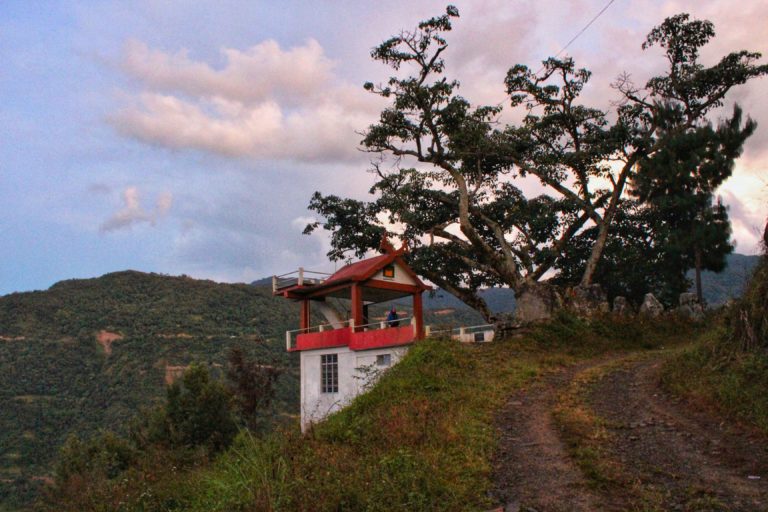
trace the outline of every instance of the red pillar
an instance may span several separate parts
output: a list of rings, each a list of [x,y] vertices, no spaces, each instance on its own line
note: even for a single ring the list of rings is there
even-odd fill
[[[301,302],[300,323],[300,327],[303,331],[309,329],[310,325],[310,300],[304,300]]]
[[[413,316],[416,328],[416,339],[419,340],[424,339],[423,311],[422,298],[422,292],[420,291],[413,295]]]
[[[362,287],[357,283],[353,283],[351,291],[351,314],[355,327],[355,332],[359,326],[364,324],[363,314],[363,310]]]

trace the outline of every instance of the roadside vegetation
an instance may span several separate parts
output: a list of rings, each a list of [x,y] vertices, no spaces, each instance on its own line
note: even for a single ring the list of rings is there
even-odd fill
[[[719,327],[705,334],[700,343],[686,350],[668,364],[663,375],[664,384],[671,390],[717,409],[731,419],[748,422],[768,435],[768,254],[764,254],[756,268],[743,297],[724,310]],[[768,243],[768,224],[765,238]]]

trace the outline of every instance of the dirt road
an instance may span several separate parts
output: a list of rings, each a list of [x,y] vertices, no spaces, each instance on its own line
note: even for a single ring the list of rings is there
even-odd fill
[[[664,352],[607,356],[555,372],[527,389],[512,396],[498,417],[500,444],[494,464],[496,486],[495,496],[504,511],[558,512],[563,511],[768,511],[768,439],[747,429],[726,423],[710,412],[669,396],[659,386],[659,371],[666,356]],[[563,405],[565,395],[569,400],[568,407],[577,409],[581,430],[574,430],[553,412]]]

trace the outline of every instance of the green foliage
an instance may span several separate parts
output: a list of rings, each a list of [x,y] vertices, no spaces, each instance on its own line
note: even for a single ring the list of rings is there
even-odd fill
[[[255,431],[262,430],[269,425],[269,419],[274,412],[272,406],[275,390],[275,383],[284,370],[272,366],[261,364],[255,360],[249,360],[242,349],[235,347],[228,354],[226,374],[233,397],[239,418],[248,429]]]
[[[682,353],[665,368],[664,381],[669,388],[678,393],[690,396],[715,406],[727,414],[754,424],[764,432],[768,433],[768,345],[768,254],[763,254],[743,297],[725,310],[719,328],[706,335],[698,343]]]
[[[728,317],[728,325],[730,329],[730,338],[743,352],[756,352],[761,350],[768,354],[768,246],[765,246],[765,251],[755,270],[742,298],[734,304]],[[768,224],[766,224],[766,238],[768,238]]]
[[[171,447],[183,447],[190,448],[203,446],[214,452],[227,447],[237,432],[237,428],[232,410],[232,396],[222,383],[211,379],[210,374],[205,367],[194,364],[184,372],[183,377],[168,387],[165,409],[165,423],[164,436],[153,441],[165,442]]]
[[[282,298],[272,297],[271,290],[245,285],[232,285],[135,272],[119,272],[94,279],[63,281],[42,292],[12,294],[0,297],[0,474],[0,503],[13,503],[15,508],[29,502],[52,474],[54,458],[71,433],[85,440],[105,429],[125,436],[138,410],[162,403],[166,392],[166,378],[173,378],[179,371],[198,361],[210,366],[217,375],[226,364],[228,350],[239,347],[249,359],[283,370],[275,383],[275,397],[269,421],[279,422],[298,409],[298,359],[285,352],[284,331],[297,327],[298,307]],[[96,340],[102,330],[122,337],[102,345]]]
[[[114,478],[120,473],[125,470],[136,460],[137,454],[136,449],[127,441],[111,432],[104,432],[85,441],[81,441],[76,435],[70,435],[60,450],[55,472],[56,479],[61,482],[66,481],[76,475],[83,477],[91,477],[102,474],[108,478]]]
[[[666,387],[676,393],[716,408],[727,417],[753,424],[768,435],[768,355],[764,352],[742,352],[734,349],[733,344],[724,341],[727,337],[724,328],[708,333],[699,339],[698,343],[682,352],[664,367],[663,381]]]
[[[47,492],[41,507],[53,510],[90,510],[119,508],[120,504],[131,503],[137,506],[164,509],[171,508],[180,500],[168,493],[168,489],[174,489],[177,477],[188,475],[231,444],[237,432],[232,395],[224,384],[212,378],[208,369],[200,365],[192,365],[181,378],[168,387],[165,404],[146,410],[135,420],[130,436],[126,439],[107,431],[84,442],[72,434],[61,449],[57,463],[54,484]],[[162,483],[154,485],[159,478]]]

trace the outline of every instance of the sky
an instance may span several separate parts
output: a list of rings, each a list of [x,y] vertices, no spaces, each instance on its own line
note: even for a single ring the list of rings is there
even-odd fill
[[[302,235],[303,226],[314,218],[306,207],[314,191],[364,199],[371,184],[370,156],[359,151],[360,132],[375,121],[385,103],[361,87],[367,81],[384,82],[391,71],[368,56],[372,47],[401,30],[413,28],[420,20],[443,13],[446,3],[433,1],[155,0],[2,0],[0,8],[0,294],[46,288],[63,279],[94,277],[110,272],[129,269],[241,283],[303,267],[333,271],[326,257],[328,238],[324,234]],[[542,60],[556,53],[607,4],[607,0],[455,0],[461,16],[448,36],[447,75],[461,81],[461,94],[475,104],[497,104],[505,101],[503,82],[507,69],[519,62],[538,69]],[[665,69],[661,51],[639,48],[647,32],[666,17],[683,11],[713,22],[718,35],[703,52],[703,61],[710,64],[729,51],[768,51],[768,5],[764,1],[616,0],[564,53],[594,73],[584,93],[584,102],[608,110],[617,96],[609,84],[625,71],[639,84]],[[718,192],[730,209],[737,253],[758,253],[758,235],[768,213],[768,102],[764,101],[767,82],[762,78],[733,90],[720,116],[729,113],[735,100],[758,124],[757,132],[748,142],[732,177]]]

